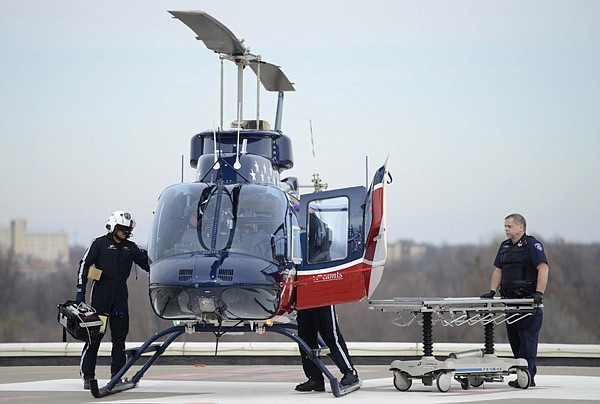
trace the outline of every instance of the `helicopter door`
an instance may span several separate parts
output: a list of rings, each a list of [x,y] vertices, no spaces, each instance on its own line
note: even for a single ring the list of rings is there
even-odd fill
[[[365,212],[365,228],[368,229],[367,234],[365,250],[363,260],[366,266],[370,266],[371,270],[364,273],[366,286],[368,291],[367,298],[371,296],[382,279],[387,253],[386,221],[385,213],[386,209],[385,204],[385,190],[387,181],[391,182],[391,177],[388,171],[388,166],[389,158],[387,158],[383,166],[379,168],[375,174],[367,196],[367,200],[365,206],[369,206],[369,211]]]
[[[363,218],[366,189],[362,186],[301,195],[300,202],[300,213],[302,262],[297,273],[297,298],[296,305],[298,309],[315,307],[359,300],[364,296],[364,284],[361,273],[364,248]]]
[[[372,294],[382,277],[386,256],[385,220],[384,211],[384,190],[387,173],[387,162],[378,170],[368,191],[363,186],[315,193],[301,196],[300,211],[300,222],[302,227],[302,263],[297,273],[297,310],[356,301]]]

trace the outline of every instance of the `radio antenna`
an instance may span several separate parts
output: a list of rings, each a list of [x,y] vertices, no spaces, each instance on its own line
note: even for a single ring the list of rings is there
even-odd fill
[[[312,125],[312,121],[313,120],[309,119],[309,125],[311,141],[312,152],[313,156],[314,170],[313,177],[311,181],[313,185],[311,186],[299,185],[299,188],[313,188],[313,192],[320,192],[327,189],[329,184],[323,183],[318,173],[316,166],[316,155],[315,151],[314,138]]]
[[[213,143],[214,151],[213,149],[214,155],[214,162],[213,166],[217,171],[220,167],[219,158],[220,158],[219,154],[219,150],[220,150],[217,144],[216,130],[214,124],[214,119],[213,122]]]
[[[240,169],[241,168],[241,164],[239,159],[240,153],[240,138],[241,116],[241,107],[242,105],[240,101],[238,108],[238,112],[237,131],[236,152],[236,160],[233,166],[236,170]]]

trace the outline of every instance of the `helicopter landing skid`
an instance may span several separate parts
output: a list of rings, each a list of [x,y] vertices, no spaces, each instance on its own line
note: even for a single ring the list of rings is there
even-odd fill
[[[156,333],[146,340],[142,346],[126,350],[128,360],[118,373],[114,375],[106,385],[100,388],[96,379],[90,380],[90,390],[93,398],[100,398],[136,387],[145,373],[178,337],[187,332],[192,327],[194,332],[215,332],[212,328],[205,324],[195,323],[193,324],[172,326]],[[285,336],[297,342],[299,346],[328,379],[332,393],[336,398],[351,393],[361,387],[362,381],[349,386],[342,386],[322,362],[319,356],[321,349],[312,350],[304,341],[288,329],[297,329],[296,324],[283,324],[265,327],[265,331],[275,332]],[[147,352],[154,352],[141,368],[130,379],[123,377],[135,363]],[[235,327],[236,331],[245,332],[256,331],[248,324]],[[160,338],[168,336],[164,342],[155,342]],[[322,340],[318,342],[322,345]]]
[[[113,376],[106,386],[99,388],[97,379],[90,380],[90,390],[93,397],[98,398],[113,394],[136,387],[142,377],[149,368],[166,350],[173,341],[186,331],[186,327],[182,325],[180,326],[173,326],[156,333],[147,340],[142,346],[124,351],[128,357],[127,362],[119,372]],[[135,362],[141,358],[142,354],[153,351],[155,352],[146,362],[142,367],[131,379],[123,378],[124,374],[132,367]],[[170,336],[162,343],[155,343],[155,341],[166,335]]]
[[[334,396],[338,397],[346,395],[350,393],[359,389],[362,385],[362,381],[360,378],[359,381],[353,384],[348,386],[344,386],[338,383],[338,392],[337,396],[334,392]],[[332,385],[332,389],[333,391],[333,387]]]
[[[115,384],[114,385],[111,390],[108,390],[107,386],[100,388],[98,386],[98,381],[95,379],[90,379],[90,391],[94,398],[99,398],[122,391],[127,390],[134,388],[137,384],[132,382],[128,380],[120,381]]]

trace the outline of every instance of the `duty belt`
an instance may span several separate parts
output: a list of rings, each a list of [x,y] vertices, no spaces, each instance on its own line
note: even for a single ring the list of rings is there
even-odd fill
[[[501,296],[508,298],[522,298],[531,297],[535,291],[535,286],[531,282],[527,281],[508,281],[501,284],[500,290]]]
[[[127,280],[128,279],[120,277],[108,276],[102,275],[100,281],[109,281],[114,280],[119,281],[123,281],[123,282]]]

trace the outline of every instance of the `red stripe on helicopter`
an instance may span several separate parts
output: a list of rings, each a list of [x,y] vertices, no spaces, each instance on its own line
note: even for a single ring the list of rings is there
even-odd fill
[[[320,271],[303,271],[298,273],[296,283],[298,288],[307,288],[311,290],[310,294],[300,301],[297,302],[297,309],[305,309],[325,306],[357,301],[363,298],[366,293],[364,278],[364,273],[371,270],[371,265],[367,264],[362,260],[355,260],[352,264]]]

